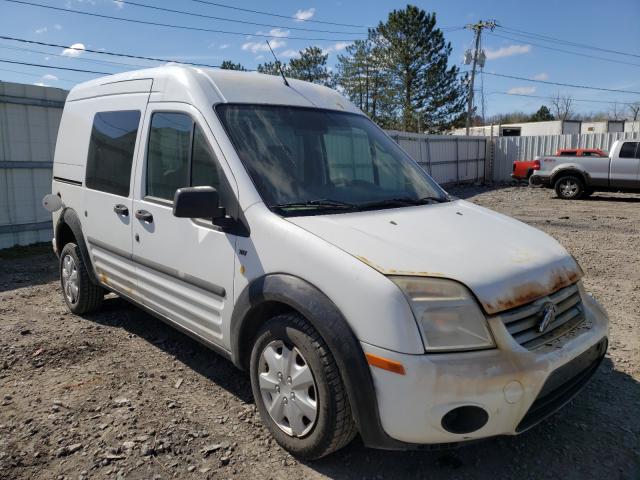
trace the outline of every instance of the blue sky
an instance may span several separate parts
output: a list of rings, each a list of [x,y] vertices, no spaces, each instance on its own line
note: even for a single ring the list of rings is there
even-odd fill
[[[317,45],[330,52],[329,63],[334,66],[338,54],[348,45],[348,40],[364,36],[366,29],[307,22],[300,19],[373,26],[385,18],[390,10],[403,7],[407,3],[387,0],[379,1],[316,0],[267,2],[254,0],[220,0],[216,3],[276,13],[292,18],[279,18],[228,9],[196,1],[139,0],[139,3],[252,22],[265,25],[249,25],[152,10],[113,0],[25,0],[37,3],[107,15],[243,33],[239,35],[184,30],[134,24],[55,11],[0,0],[0,31],[3,35],[63,45],[82,44],[85,48],[213,64],[229,59],[251,68],[271,57],[260,34],[269,35],[278,56],[288,59],[306,46]],[[640,92],[640,0],[622,0],[606,3],[594,0],[483,1],[463,0],[433,0],[415,2],[420,8],[436,12],[439,26],[446,29],[445,35],[454,47],[450,62],[461,65],[464,50],[472,45],[472,32],[462,29],[452,30],[480,19],[496,19],[505,27],[634,54],[627,56],[530,39],[499,29],[484,37],[483,44],[488,56],[485,71],[536,79]],[[484,75],[484,87],[488,115],[515,110],[535,111],[546,99],[504,95],[508,92],[546,97],[558,92],[582,100],[596,100],[603,103],[575,102],[577,112],[610,110],[609,102],[640,101],[640,94],[605,92],[533,83]],[[109,72],[116,72],[157,63],[13,42],[0,39],[0,59]],[[89,74],[5,63],[0,63],[0,80],[24,83],[38,83],[69,89],[73,84],[98,76]],[[545,49],[542,45],[605,58],[588,58]],[[349,33],[327,33],[296,30],[305,28]],[[290,37],[321,38],[328,40],[297,40]],[[97,63],[93,60],[125,63],[130,65]]]

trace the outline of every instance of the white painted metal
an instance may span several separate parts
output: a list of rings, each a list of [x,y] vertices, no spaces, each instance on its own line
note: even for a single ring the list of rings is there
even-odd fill
[[[140,107],[142,93],[124,94],[122,82],[117,86],[121,94],[97,95],[116,87],[100,85],[133,80],[137,92],[143,79],[153,79],[153,89],[138,137],[130,211],[133,227],[124,226],[117,238],[113,221],[113,199],[106,195],[85,201],[85,187],[54,182],[54,193],[60,192],[66,206],[89,215],[80,214],[85,236],[97,236],[104,246],[91,249],[96,268],[111,268],[109,274],[124,272],[129,251],[137,265],[129,275],[133,289],[101,275],[100,281],[127,296],[138,296],[145,305],[180,326],[228,350],[230,346],[231,312],[241,292],[251,281],[272,273],[290,274],[315,286],[335,304],[366,351],[403,362],[407,375],[399,375],[371,367],[384,430],[394,438],[419,443],[448,442],[515,432],[516,426],[551,372],[585,351],[606,335],[607,316],[595,302],[583,296],[583,305],[591,326],[538,351],[526,351],[506,332],[500,312],[546,295],[561,285],[575,283],[581,274],[573,258],[552,238],[517,221],[463,201],[376,211],[286,218],[273,213],[263,203],[211,106],[217,102],[245,100],[318,106],[338,110],[355,110],[349,102],[328,89],[292,81],[292,88],[284,86],[278,78],[245,73],[221,74],[183,67],[167,67],[95,80],[72,91],[62,126],[54,170],[83,181],[86,155],[71,151],[72,139],[86,146],[90,126],[78,127],[108,103],[116,108]],[[152,109],[180,109],[190,113],[203,130],[237,196],[251,235],[238,236],[172,216],[170,204],[154,203],[144,197],[144,164],[149,118]],[[389,275],[425,276],[453,278],[470,288],[483,307],[498,349],[456,354],[427,355],[409,303]],[[451,408],[461,405],[479,405],[490,413],[488,423],[470,436],[444,432],[440,419]],[[485,148],[478,139],[447,139],[448,148],[455,145],[457,159],[469,159],[469,171],[457,162],[455,181],[480,177]],[[434,151],[440,140],[427,143],[420,138],[408,145],[431,168],[444,168]],[[154,222],[145,224],[132,216],[137,208],[152,212]],[[515,381],[522,390],[517,401],[505,393]]]

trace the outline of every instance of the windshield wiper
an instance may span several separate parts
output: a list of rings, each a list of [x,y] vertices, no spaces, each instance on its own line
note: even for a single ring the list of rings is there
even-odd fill
[[[357,205],[350,203],[337,200],[327,199],[315,199],[301,202],[282,203],[270,206],[273,209],[277,209],[281,210],[288,209],[304,208],[315,209],[353,209],[357,208]]]
[[[434,202],[441,203],[449,201],[447,198],[432,196],[427,196],[418,199],[407,197],[401,197],[386,199],[359,204],[358,205],[358,209],[370,209],[401,206],[409,206],[422,205]]]

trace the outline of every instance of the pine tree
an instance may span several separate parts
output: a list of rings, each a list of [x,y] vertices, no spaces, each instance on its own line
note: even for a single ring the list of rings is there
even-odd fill
[[[314,83],[330,86],[334,86],[333,76],[327,66],[328,54],[318,47],[314,46],[303,49],[299,53],[299,57],[291,59],[286,69],[286,75],[290,77]]]
[[[448,67],[448,60],[451,53],[451,44],[445,41],[442,31],[436,27],[436,16],[409,4],[405,9],[391,11],[385,23],[380,22],[376,28],[370,31],[370,37],[376,46],[378,58],[382,68],[389,74],[394,109],[391,113],[395,116],[396,128],[408,131],[428,130],[432,132],[446,130],[459,123],[464,119],[464,108],[466,96],[463,83],[458,77],[459,71],[456,66]]]
[[[229,60],[224,60],[219,68],[223,69],[232,70],[242,71],[246,71],[246,68],[244,67],[239,63],[234,63],[233,61]]]
[[[275,61],[273,62],[266,62],[257,66],[257,71],[264,74],[280,76],[281,75],[280,70],[280,65],[286,71],[286,64],[283,64],[279,61]]]
[[[544,105],[542,105],[539,110],[532,115],[529,121],[535,122],[540,121],[547,121],[554,120],[554,116],[551,113],[548,107]]]

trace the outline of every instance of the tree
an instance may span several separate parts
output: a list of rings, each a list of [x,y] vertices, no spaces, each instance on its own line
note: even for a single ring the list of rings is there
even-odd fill
[[[390,108],[389,96],[389,76],[381,65],[379,52],[371,38],[364,40],[357,40],[346,48],[345,54],[338,55],[337,73],[335,79],[345,95],[373,120],[382,125],[386,124],[392,116],[389,112]]]
[[[570,118],[573,114],[572,105],[573,107],[573,98],[569,95],[561,95],[558,93],[550,99],[555,112],[556,119],[561,120],[566,120]]]
[[[608,119],[611,120],[619,120],[623,118],[623,115],[621,105],[620,105],[616,102],[614,102],[610,107],[608,114]]]
[[[639,101],[627,105],[628,108],[630,112],[630,116],[633,121],[635,121],[639,119],[640,115],[640,101]]]
[[[451,53],[451,45],[445,41],[442,31],[436,27],[436,13],[430,14],[410,4],[405,9],[391,11],[385,23],[380,22],[376,28],[370,31],[370,37],[378,49],[381,66],[389,75],[397,126],[406,131],[428,130],[435,131],[449,129],[464,119],[464,109],[466,94],[463,83],[458,77],[459,70],[456,66],[448,67],[448,60]]]
[[[239,63],[234,63],[233,61],[229,60],[224,60],[219,68],[223,69],[232,70],[242,71],[246,71],[246,68],[244,67]]]
[[[551,113],[548,107],[544,105],[542,105],[539,110],[534,113],[531,117],[529,121],[534,122],[545,121],[549,121],[554,120],[554,117]]]
[[[266,62],[257,66],[257,71],[260,73],[279,76],[281,75],[280,71],[280,67],[286,70],[286,64],[282,64],[281,62],[276,60],[275,62]]]
[[[323,52],[323,50],[316,46],[312,46],[304,49],[299,52],[299,57],[291,59],[286,69],[286,75],[291,77],[310,82],[329,86],[333,86],[333,77],[327,66],[328,54]]]

